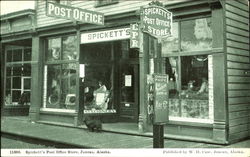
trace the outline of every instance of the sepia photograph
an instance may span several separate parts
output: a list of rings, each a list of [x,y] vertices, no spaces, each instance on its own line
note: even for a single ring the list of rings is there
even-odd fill
[[[243,0],[0,0],[1,42],[0,41],[1,70],[1,157],[52,157],[56,156],[65,157],[79,156],[84,157],[180,157],[208,157],[212,156],[229,157],[250,157],[250,64],[249,31],[249,0]]]

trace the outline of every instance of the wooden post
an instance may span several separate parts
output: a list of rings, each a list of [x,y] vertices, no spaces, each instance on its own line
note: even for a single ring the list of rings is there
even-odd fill
[[[153,127],[153,148],[164,148],[164,125],[162,124],[154,124]]]

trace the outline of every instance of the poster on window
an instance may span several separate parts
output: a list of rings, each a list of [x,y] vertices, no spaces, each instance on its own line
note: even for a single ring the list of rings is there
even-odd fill
[[[125,86],[127,87],[131,87],[132,85],[132,75],[125,75]]]
[[[154,99],[154,122],[155,124],[160,123],[164,123],[168,122],[169,118],[169,111],[168,90],[168,75],[160,74],[154,74]]]
[[[80,78],[84,78],[85,76],[85,65],[84,64],[80,64],[80,68],[79,72],[80,74]]]

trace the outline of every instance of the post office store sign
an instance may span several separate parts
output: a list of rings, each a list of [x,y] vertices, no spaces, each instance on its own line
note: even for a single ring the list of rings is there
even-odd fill
[[[156,37],[166,37],[171,35],[172,33],[172,13],[162,7],[156,6],[152,5],[154,6],[150,6],[143,8],[141,8],[141,18],[142,30]]]
[[[120,40],[129,39],[130,37],[130,27],[127,27],[123,28],[109,30],[93,32],[83,33],[81,35],[81,44],[91,43],[102,42],[109,41]]]

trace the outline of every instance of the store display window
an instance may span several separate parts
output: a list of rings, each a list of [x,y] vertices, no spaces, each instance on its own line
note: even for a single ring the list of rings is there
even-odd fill
[[[30,105],[30,101],[31,81],[31,63],[30,65],[31,57],[31,48],[29,47],[13,46],[7,46],[6,49],[6,68],[5,75],[6,73],[5,86],[5,105],[8,106],[17,106]]]
[[[168,39],[163,40],[162,51],[163,55],[167,56],[164,62],[164,69],[165,73],[169,75],[169,112],[170,120],[175,120],[195,122],[213,122],[213,85],[212,56],[209,52],[212,48],[211,18],[202,18],[200,19],[189,20],[176,22],[174,30],[173,36]],[[196,52],[199,50],[200,54]]]
[[[76,77],[77,62],[78,56],[76,50],[76,36],[64,36],[62,37],[52,38],[47,40],[47,44],[46,59],[44,69],[44,87],[43,108],[65,109],[70,110],[74,110],[76,106],[75,104],[76,100],[76,83],[77,75]]]

